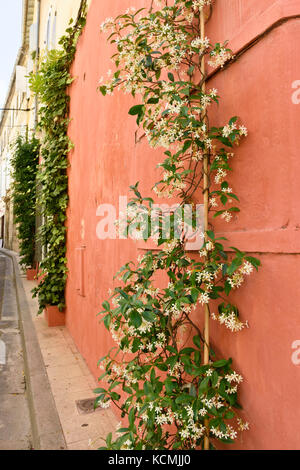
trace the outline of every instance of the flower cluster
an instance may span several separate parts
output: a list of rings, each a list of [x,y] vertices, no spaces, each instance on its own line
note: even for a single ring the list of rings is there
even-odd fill
[[[232,54],[231,50],[223,46],[218,43],[215,47],[210,53],[210,59],[207,64],[214,68],[220,67],[222,68],[225,64],[227,62],[233,57]]]
[[[232,312],[228,314],[223,313],[217,315],[213,313],[211,316],[213,320],[218,320],[222,326],[224,323],[224,325],[233,332],[241,331],[245,326],[248,326],[247,322],[241,322],[236,315],[235,312]]]

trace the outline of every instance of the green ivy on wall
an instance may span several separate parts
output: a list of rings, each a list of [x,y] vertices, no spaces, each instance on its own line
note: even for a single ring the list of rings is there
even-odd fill
[[[41,189],[39,192],[38,201],[44,221],[38,235],[44,249],[44,256],[40,264],[41,274],[41,282],[33,291],[39,302],[39,314],[43,311],[46,305],[56,305],[62,311],[65,306],[65,285],[67,276],[66,253],[66,211],[68,203],[68,178],[67,174],[68,156],[72,144],[67,134],[69,121],[69,106],[70,98],[66,91],[73,80],[70,74],[70,68],[74,59],[78,39],[85,24],[86,2],[82,2],[76,23],[71,20],[65,35],[59,40],[60,48],[49,51],[42,61],[36,74],[32,73],[30,79],[31,90],[37,95],[40,101],[39,119],[39,128],[43,134],[41,150],[42,161],[38,173],[38,183]]]
[[[21,264],[26,268],[33,267],[35,262],[35,238],[36,220],[35,216],[36,196],[36,179],[38,166],[39,152],[39,142],[35,136],[29,139],[20,135],[17,138],[13,148],[13,155],[11,160],[13,181],[12,188],[12,195],[14,210],[14,219],[17,226],[18,237],[20,242],[20,248]]]

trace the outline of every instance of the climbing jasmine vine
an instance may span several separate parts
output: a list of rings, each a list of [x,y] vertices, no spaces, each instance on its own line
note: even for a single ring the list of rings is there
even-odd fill
[[[228,181],[234,147],[247,135],[247,128],[234,116],[222,126],[210,127],[208,114],[212,105],[219,102],[217,89],[205,91],[204,86],[206,76],[202,69],[203,58],[210,67],[222,67],[233,56],[226,43],[211,44],[208,38],[203,36],[200,25],[200,14],[204,8],[211,8],[211,0],[172,0],[174,2],[156,1],[157,9],[151,4],[150,11],[129,9],[114,19],[109,18],[101,24],[101,30],[110,33],[109,39],[116,49],[114,56],[115,72],[100,80],[99,89],[103,95],[110,95],[119,90],[137,97],[140,102],[129,110],[129,114],[137,117],[137,124],[142,127],[151,147],[164,149],[164,159],[159,165],[163,176],[152,189],[160,197],[176,197],[182,209],[186,203],[195,204],[207,191],[210,229],[203,234],[203,246],[194,260],[188,255],[185,247],[187,239],[183,228],[180,238],[176,238],[174,227],[168,237],[162,235],[163,215],[159,216],[158,231],[155,238],[160,249],[146,252],[136,263],[130,262],[122,267],[117,276],[120,283],[103,303],[102,319],[117,346],[98,362],[104,373],[99,377],[104,386],[97,389],[96,405],[106,407],[113,403],[127,419],[126,424],[118,427],[116,440],[109,433],[104,449],[180,449],[203,448],[205,439],[209,440],[210,448],[215,448],[218,442],[233,443],[239,432],[250,427],[239,418],[238,387],[244,378],[233,368],[232,359],[218,358],[210,347],[209,364],[203,362],[204,336],[200,326],[204,307],[210,309],[217,304],[217,313],[211,312],[211,317],[235,333],[247,326],[247,322],[241,319],[240,310],[229,300],[230,292],[240,287],[253,270],[259,267],[260,261],[233,247],[229,255],[223,245],[224,237],[217,237],[213,228],[213,219],[219,217],[227,223],[239,212],[238,198]],[[147,223],[153,207],[154,199],[142,196],[137,185],[131,187],[133,195],[125,215],[125,226],[135,223],[146,241],[150,236]],[[156,280],[159,273],[165,274],[166,281],[158,286]],[[208,180],[208,187],[204,187],[204,175]],[[205,171],[204,160],[208,167]]]

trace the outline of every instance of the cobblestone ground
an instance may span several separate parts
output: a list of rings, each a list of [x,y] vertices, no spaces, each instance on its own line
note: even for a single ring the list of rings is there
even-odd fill
[[[24,374],[24,364],[16,296],[16,291],[12,260],[8,257],[0,253],[0,450],[23,450],[32,448],[31,427],[29,409],[26,394],[26,386]]]

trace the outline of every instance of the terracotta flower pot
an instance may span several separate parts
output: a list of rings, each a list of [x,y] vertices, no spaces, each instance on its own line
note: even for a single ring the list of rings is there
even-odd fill
[[[37,275],[36,269],[32,268],[28,268],[30,269],[26,269],[26,276],[27,280],[34,280],[36,279],[36,275]]]
[[[45,316],[48,326],[48,327],[63,326],[65,325],[65,314],[64,312],[60,312],[57,306],[55,306],[47,305],[44,311],[45,311]]]

